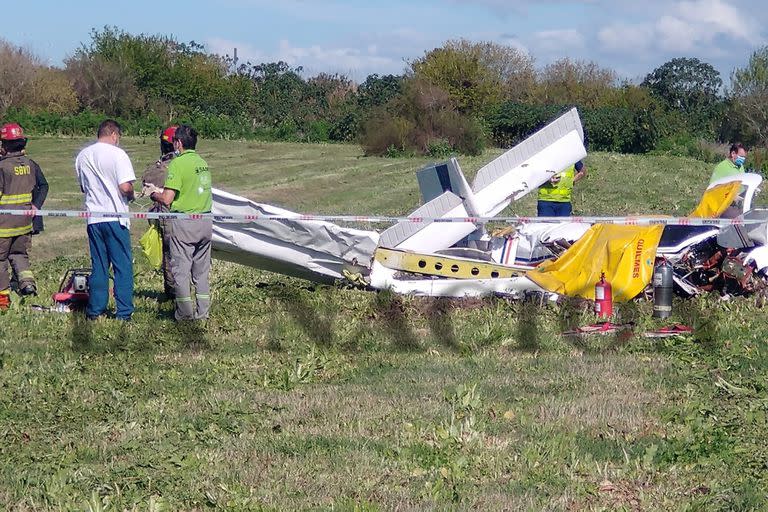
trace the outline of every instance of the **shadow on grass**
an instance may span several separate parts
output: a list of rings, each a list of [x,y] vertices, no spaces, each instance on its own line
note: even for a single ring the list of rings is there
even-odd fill
[[[95,333],[96,322],[109,321],[111,320],[88,320],[83,311],[72,311],[70,315],[70,340],[73,351],[78,352],[86,352],[99,354],[117,352],[135,348],[132,344],[133,338],[131,327],[127,322],[115,321],[116,329],[102,337]]]
[[[558,324],[559,332],[565,332],[573,330],[579,326],[579,321],[585,308],[585,305],[581,299],[575,299],[571,297],[563,297],[559,303],[558,320]]]
[[[540,321],[539,317],[542,307],[544,307],[543,298],[532,297],[525,297],[519,304],[517,310],[518,314],[517,323],[517,333],[518,347],[524,351],[538,351],[541,345],[540,334]]]
[[[719,345],[716,340],[721,339],[718,317],[717,313],[712,311],[706,311],[702,302],[705,302],[704,301],[693,298],[677,303],[678,315],[684,324],[693,328],[693,335],[695,340],[701,343],[702,346],[709,350],[719,350]]]
[[[462,351],[461,341],[457,337],[454,314],[466,307],[473,308],[490,306],[490,302],[476,299],[468,301],[441,297],[416,299],[401,296],[390,291],[374,292],[366,322],[364,318],[353,338],[358,339],[367,334],[379,333],[390,340],[396,349],[406,351],[422,350],[428,335],[436,343],[455,351]],[[153,346],[151,339],[172,339],[180,346],[192,349],[206,349],[211,347],[207,326],[200,322],[173,322],[155,333],[151,325],[121,325],[119,331],[106,332],[102,325],[94,326],[81,312],[71,313],[71,345],[75,351],[105,352],[125,350],[144,350]],[[573,330],[591,318],[589,311],[592,302],[579,299],[563,298],[556,307],[556,317],[552,318],[550,305],[543,295],[531,295],[520,301],[512,302],[508,312],[515,316],[513,326],[519,350],[535,352],[550,344],[545,337]],[[308,287],[297,290],[279,284],[264,287],[266,293],[295,323],[310,340],[321,346],[331,346],[343,335],[334,331],[337,321],[333,302],[337,297],[325,294],[321,288],[314,297],[315,287]],[[709,345],[719,338],[716,317],[704,310],[707,303],[697,300],[679,301],[677,316],[682,322],[694,327],[696,340]],[[598,353],[618,349],[627,344],[636,334],[629,330],[620,330],[607,335],[581,335],[569,337],[568,343],[585,352]],[[618,305],[617,323],[640,325],[647,322],[642,318],[649,313],[646,307],[642,312],[635,301]],[[161,292],[140,289],[136,295],[160,301],[165,295]],[[173,309],[158,307],[155,314],[163,320],[173,320]],[[427,335],[415,328],[413,320],[420,316],[430,329]],[[272,316],[279,321],[279,315]]]
[[[183,321],[175,322],[171,328],[178,341],[179,345],[192,350],[202,350],[211,348],[206,326],[202,321],[196,320]]]
[[[403,297],[388,291],[375,292],[370,317],[399,350],[412,351],[420,348],[419,336],[409,321],[409,315],[416,310],[408,305]],[[273,287],[268,290],[269,297],[278,301],[283,309],[296,323],[310,340],[319,345],[327,346],[333,344],[336,339],[334,332],[334,318],[319,313],[317,305],[303,293],[290,293],[282,287]],[[453,305],[450,299],[437,298],[430,301],[423,311],[435,339],[443,345],[452,349],[457,349],[458,345],[451,316]],[[360,338],[360,332],[355,337]]]
[[[447,298],[439,297],[430,301],[425,312],[428,324],[435,340],[445,347],[455,351],[459,350],[459,345],[457,341],[454,325],[451,314],[455,306],[454,302]]]
[[[562,296],[558,303],[559,307],[557,324],[559,331],[567,342],[575,348],[585,353],[596,354],[614,351],[626,345],[636,336],[635,329],[641,317],[636,303],[632,301],[614,305],[614,315],[608,319],[599,319],[592,315],[593,302],[587,299]],[[597,326],[606,322],[618,325],[612,332],[602,333],[598,331],[594,332],[574,333],[581,327],[585,327],[590,322]]]
[[[77,352],[88,352],[93,350],[94,346],[92,329],[93,323],[87,319],[84,311],[74,311],[70,313],[70,340],[73,350]]]
[[[163,292],[155,290],[141,289],[135,291],[134,296],[138,298],[144,298],[157,301],[159,303],[171,303],[172,299],[170,298]]]
[[[288,313],[301,328],[307,336],[317,344],[326,346],[333,344],[334,338],[332,319],[319,315],[316,306],[302,293],[290,293],[283,287],[274,286],[266,289],[268,295],[273,299],[279,301],[284,310]]]
[[[390,291],[376,292],[374,303],[375,317],[379,319],[383,325],[385,331],[399,350],[411,351],[419,349],[419,340],[408,320],[407,309],[401,296],[395,294]]]

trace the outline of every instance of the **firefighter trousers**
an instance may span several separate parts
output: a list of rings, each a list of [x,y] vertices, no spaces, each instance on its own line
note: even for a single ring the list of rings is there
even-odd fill
[[[211,253],[212,223],[211,219],[199,220],[173,219],[167,223],[167,227],[170,232],[170,247],[171,271],[173,275],[175,290],[175,320],[199,320],[208,318],[211,299],[210,295],[209,276],[211,265]],[[194,285],[194,297],[192,289]]]
[[[175,283],[171,267],[171,263],[170,246],[171,242],[170,233],[170,227],[167,225],[172,221],[169,219],[159,219],[159,220],[149,222],[156,222],[161,235],[162,245],[162,268],[165,296],[169,299],[173,299],[175,295]]]
[[[9,294],[10,288],[9,263],[17,277],[20,287],[29,283],[35,284],[34,276],[30,268],[28,253],[31,246],[31,233],[13,237],[0,237],[0,294]]]

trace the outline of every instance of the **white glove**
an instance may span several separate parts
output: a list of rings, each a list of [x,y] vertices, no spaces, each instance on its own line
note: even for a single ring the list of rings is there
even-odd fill
[[[147,196],[151,196],[151,194],[156,193],[161,193],[165,190],[155,185],[150,183],[144,183],[142,189],[141,193],[141,197]]]

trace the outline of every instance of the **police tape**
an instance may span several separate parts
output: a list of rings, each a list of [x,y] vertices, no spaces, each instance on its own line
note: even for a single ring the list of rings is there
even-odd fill
[[[628,216],[621,217],[599,216],[546,217],[512,216],[496,217],[426,217],[339,215],[322,215],[304,214],[282,215],[258,214],[225,214],[213,213],[199,214],[148,212],[93,212],[73,210],[0,210],[0,216],[22,216],[31,217],[36,216],[56,218],[154,220],[180,219],[185,220],[212,220],[216,222],[306,221],[344,222],[361,223],[418,223],[422,224],[437,223],[469,223],[476,224],[499,223],[513,224],[542,223],[567,223],[608,224],[638,226],[669,225],[722,227],[751,225],[767,223],[768,219],[754,219],[737,218],[731,219],[680,217]]]

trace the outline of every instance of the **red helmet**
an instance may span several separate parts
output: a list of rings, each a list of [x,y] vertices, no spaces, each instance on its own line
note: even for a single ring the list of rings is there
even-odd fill
[[[25,138],[24,133],[22,128],[19,124],[15,123],[5,123],[0,129],[0,140],[9,140],[7,141],[23,139]]]
[[[178,127],[177,125],[173,125],[168,127],[163,131],[161,136],[161,140],[169,143],[173,143],[174,136]]]

